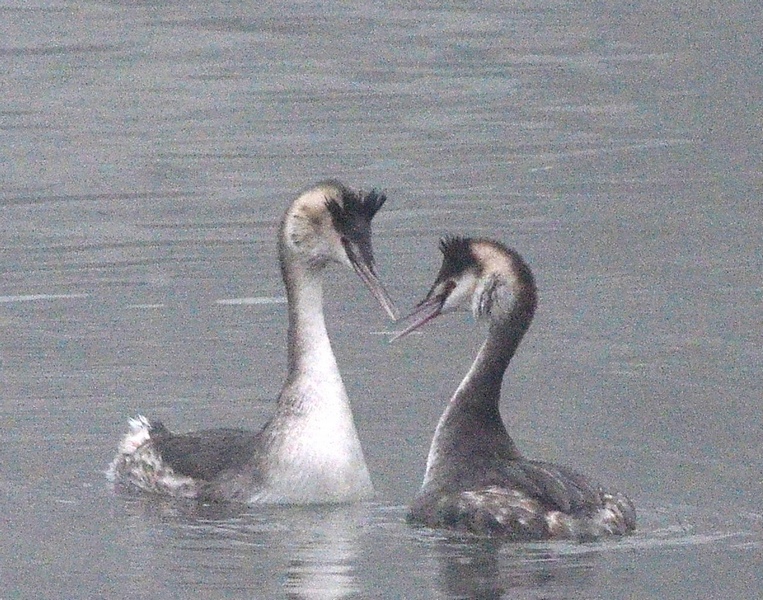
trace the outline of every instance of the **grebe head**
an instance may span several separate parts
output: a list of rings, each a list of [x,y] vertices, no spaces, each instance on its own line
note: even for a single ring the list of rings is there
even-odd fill
[[[519,254],[499,243],[491,240],[459,237],[445,237],[440,240],[440,249],[443,255],[443,262],[431,290],[406,319],[412,319],[410,325],[392,338],[391,342],[402,338],[440,315],[460,309],[470,309],[476,319],[498,320],[513,308],[515,296],[520,290],[536,290],[531,271]]]
[[[380,304],[392,319],[396,319],[396,311],[393,303],[376,274],[371,239],[371,220],[386,200],[386,195],[375,190],[368,193],[352,191],[336,180],[329,180],[320,183],[300,195],[288,209],[281,226],[281,259],[286,262],[300,262],[313,270],[321,270],[331,262],[342,264],[353,269],[368,287]]]

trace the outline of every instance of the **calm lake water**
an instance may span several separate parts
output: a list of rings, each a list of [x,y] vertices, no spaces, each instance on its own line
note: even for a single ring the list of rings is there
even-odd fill
[[[763,587],[763,471],[761,372],[763,361],[763,201],[759,3],[732,0],[726,4],[524,1],[516,2],[289,3],[204,1],[11,2],[0,5],[0,320],[0,599],[22,598],[758,598]],[[375,502],[356,506],[284,508],[185,505],[114,491],[103,474],[132,415],[143,412],[177,430],[230,425],[257,429],[271,413],[285,370],[286,311],[274,243],[278,218],[299,190],[330,175],[354,187],[385,189],[390,199],[374,223],[378,271],[403,311],[422,297],[439,268],[438,238],[447,232],[494,237],[520,250],[535,271],[541,294],[539,313],[506,378],[502,411],[515,440],[528,456],[568,463],[629,494],[639,508],[639,531],[628,539],[597,544],[501,544],[412,529],[403,523],[405,508],[420,484],[429,442],[445,402],[464,374],[485,332],[465,317],[452,316],[390,347],[385,334],[393,328],[354,274],[333,268],[327,283],[327,320],[378,495]]]

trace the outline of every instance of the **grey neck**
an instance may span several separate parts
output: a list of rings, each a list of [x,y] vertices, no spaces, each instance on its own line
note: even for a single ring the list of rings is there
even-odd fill
[[[501,417],[499,408],[502,380],[509,363],[531,322],[535,307],[535,291],[531,289],[524,293],[518,293],[512,311],[491,321],[488,335],[469,371],[454,394],[440,420],[430,449],[424,485],[434,479],[447,478],[451,475],[458,476],[459,466],[476,471],[488,469],[494,460],[517,460],[521,455],[507,431]]]
[[[475,409],[485,414],[497,413],[501,390],[503,376],[520,343],[530,324],[534,311],[534,302],[519,296],[515,302],[511,311],[504,315],[491,321],[487,338],[470,369],[454,395],[451,403],[460,405],[465,409]]]

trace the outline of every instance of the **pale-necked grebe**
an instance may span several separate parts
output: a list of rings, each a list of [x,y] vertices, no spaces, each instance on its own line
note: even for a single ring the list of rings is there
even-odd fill
[[[521,540],[533,540],[562,538],[588,540],[608,535],[621,535],[635,530],[635,508],[625,495],[604,490],[584,476],[566,467],[524,458],[510,437],[500,416],[499,407],[502,378],[533,317],[537,302],[537,290],[531,270],[518,253],[495,241],[452,237],[441,240],[440,247],[444,257],[440,271],[431,290],[410,316],[412,323],[393,339],[400,338],[442,314],[470,305],[475,318],[489,319],[489,333],[473,364],[441,416],[429,452],[423,484],[408,513],[408,522],[434,527]]]
[[[320,183],[300,195],[287,210],[281,222],[278,237],[279,258],[288,301],[288,373],[273,416],[259,432],[228,428],[205,430],[182,434],[170,433],[161,423],[151,423],[143,417],[130,420],[130,431],[123,438],[108,474],[116,481],[154,492],[178,497],[256,503],[336,503],[370,499],[373,489],[346,393],[328,337],[323,315],[322,282],[324,268],[332,261],[354,269],[392,319],[396,318],[394,306],[375,273],[371,239],[371,220],[386,200],[384,194],[353,192],[335,180]]]

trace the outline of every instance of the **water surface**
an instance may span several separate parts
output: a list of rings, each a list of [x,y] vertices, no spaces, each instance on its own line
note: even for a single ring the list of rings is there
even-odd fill
[[[752,598],[760,592],[763,539],[760,367],[763,363],[760,122],[759,9],[736,1],[715,12],[678,4],[576,3],[530,0],[518,3],[394,3],[348,6],[301,3],[152,2],[12,3],[0,8],[0,130],[0,373],[0,489],[3,499],[0,540],[3,598],[340,598]],[[141,412],[178,430],[229,425],[258,428],[272,412],[285,369],[286,314],[274,243],[278,218],[299,190],[329,175],[356,187],[385,189],[390,199],[374,222],[379,272],[403,309],[425,294],[439,266],[437,238],[447,232],[494,237],[520,250],[535,271],[541,294],[539,313],[506,378],[502,408],[510,430],[526,455],[567,463],[631,495],[639,510],[639,532],[629,539],[598,544],[501,544],[412,529],[404,524],[405,507],[420,483],[433,426],[485,334],[467,318],[452,316],[390,347],[386,340],[391,327],[355,275],[333,268],[327,284],[327,320],[377,491],[375,502],[352,507],[207,507],[115,492],[103,476],[129,417]]]

